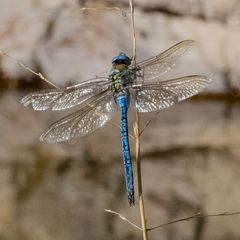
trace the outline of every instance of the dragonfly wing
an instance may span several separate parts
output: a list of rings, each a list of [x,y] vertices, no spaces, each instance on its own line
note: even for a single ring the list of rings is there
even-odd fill
[[[133,87],[135,98],[135,105],[139,112],[146,112],[157,111],[169,107],[178,102],[188,98],[200,92],[210,83],[210,79],[208,77],[199,75],[194,75],[192,76],[188,76],[164,81],[160,82],[151,82],[147,84],[137,85]]]
[[[172,68],[180,57],[189,53],[195,43],[193,40],[186,40],[176,44],[165,51],[154,57],[141,62],[137,63],[137,69],[139,69],[142,80],[152,80],[156,78],[161,76],[167,72],[172,69]],[[134,69],[136,67],[133,65],[129,66]]]
[[[46,132],[41,135],[40,140],[45,141],[50,143],[66,141],[67,140],[84,136],[94,131],[98,128],[101,127],[112,118],[113,113],[114,113],[116,108],[116,104],[112,95],[112,92],[108,91],[102,94],[96,98],[96,97],[85,106],[78,111],[58,121],[51,126]]]
[[[60,89],[50,89],[52,90],[47,90],[36,92],[31,93],[22,98],[20,101],[25,107],[31,104],[34,110],[46,110],[50,108],[51,104],[63,94],[62,90]]]
[[[175,94],[178,98],[178,101],[181,101],[193,96],[197,94],[207,87],[211,81],[211,79],[205,76],[201,75],[193,75],[191,76],[187,76],[161,82],[162,87],[165,89],[169,90]]]
[[[109,87],[111,83],[108,78],[97,78],[88,80],[79,84],[61,89],[55,89],[45,90],[28,94],[20,101],[25,107],[31,104],[34,110],[45,110],[49,109],[54,110],[62,110],[66,109],[71,108],[80,104],[89,99],[98,93],[105,90]]]
[[[165,89],[158,90],[154,89],[142,89],[138,91],[137,90],[136,95],[137,95],[134,102],[136,107],[139,112],[149,112],[158,111],[165,108],[169,107],[173,105],[177,102],[177,98],[172,92]]]

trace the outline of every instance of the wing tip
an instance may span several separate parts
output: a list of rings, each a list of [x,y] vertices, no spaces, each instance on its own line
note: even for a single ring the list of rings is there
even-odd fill
[[[191,39],[187,39],[182,41],[183,42],[187,42],[193,44],[197,43],[196,42],[195,40]]]
[[[209,77],[205,75],[199,75],[200,78],[207,83],[207,85],[211,83],[212,82],[212,78]]]
[[[48,128],[45,132],[43,132],[39,138],[39,139],[41,142],[52,143],[56,142],[57,141],[53,141],[51,138],[49,132],[50,134],[51,128],[52,127]]]
[[[49,130],[45,132],[39,137],[39,139],[41,142],[50,143],[56,143],[59,142],[50,138],[48,133],[49,131]]]
[[[34,101],[33,97],[33,93],[29,93],[31,94],[28,94],[22,98],[19,102],[25,107],[26,107],[30,105],[32,106],[33,110],[39,111],[42,110],[47,110],[44,108],[40,108],[42,107],[38,104],[37,106],[36,103]]]
[[[206,75],[206,81],[207,79],[210,84],[212,82],[212,78],[211,77],[207,77]]]
[[[19,102],[25,107],[26,107],[31,103],[30,98],[30,94],[29,94],[25,96],[21,99],[20,100]]]
[[[187,39],[185,40],[184,40],[178,43],[179,44],[186,44],[190,46],[191,46],[191,47],[196,45],[196,41],[191,39]]]
[[[43,142],[51,144],[67,141],[71,139],[71,137],[69,136],[61,136],[61,137],[54,135],[52,131],[54,130],[51,127],[48,129],[43,133],[41,135],[39,138],[40,141]]]
[[[45,139],[45,133],[43,133],[39,138],[40,141],[43,142],[47,142]]]
[[[213,79],[205,75],[201,75],[196,74],[192,75],[186,76],[187,77],[197,78],[201,80],[205,80],[205,81],[210,83],[212,80]]]

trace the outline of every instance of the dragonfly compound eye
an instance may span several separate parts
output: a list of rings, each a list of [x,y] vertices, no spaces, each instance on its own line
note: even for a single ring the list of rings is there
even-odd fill
[[[121,52],[121,53],[112,59],[112,64],[122,64],[129,65],[131,64],[131,60],[126,54]]]

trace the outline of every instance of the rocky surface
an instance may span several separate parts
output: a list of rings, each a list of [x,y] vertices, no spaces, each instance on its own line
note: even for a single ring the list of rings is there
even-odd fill
[[[184,102],[161,112],[144,132],[141,139],[142,167],[146,205],[149,226],[153,226],[179,218],[189,216],[199,211],[210,214],[239,211],[240,189],[239,177],[240,169],[239,130],[240,126],[239,95],[238,91],[239,85],[240,34],[239,1],[196,1],[191,0],[177,1],[136,0],[137,57],[141,59],[157,54],[179,41],[186,39],[193,39],[197,41],[196,49],[188,56],[184,57],[172,73],[168,74],[165,78],[187,74],[205,74],[213,79],[211,86],[198,98]],[[138,206],[129,208],[126,200],[120,151],[120,130],[112,123],[84,138],[66,143],[50,145],[38,142],[38,137],[48,125],[67,113],[36,112],[20,105],[19,100],[25,93],[44,87],[39,80],[5,56],[1,58],[0,109],[0,153],[1,177],[0,192],[0,239],[36,240],[65,239],[138,239],[141,235],[138,231],[116,217],[104,212],[105,208],[118,211],[139,225]],[[111,58],[120,51],[124,51],[131,55],[132,43],[129,16],[125,17],[118,11],[91,11],[81,10],[80,7],[93,7],[116,6],[126,10],[129,1],[64,1],[0,0],[0,49],[23,62],[37,71],[41,71],[46,77],[59,86],[81,81],[87,78],[109,70]],[[150,239],[206,239],[211,240],[240,239],[239,216],[231,216],[193,220],[173,225],[151,232]],[[143,127],[155,114],[142,114],[141,119],[141,127]],[[133,126],[134,114],[130,113],[130,126]],[[131,140],[132,154],[134,153],[134,141]],[[118,113],[113,122],[120,122]]]

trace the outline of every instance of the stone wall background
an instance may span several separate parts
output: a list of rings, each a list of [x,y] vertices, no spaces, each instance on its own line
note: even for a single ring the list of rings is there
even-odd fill
[[[240,72],[239,68],[240,52],[240,1],[201,0],[136,0],[137,57],[143,59],[155,55],[176,43],[185,39],[193,39],[197,41],[197,46],[191,55],[185,57],[164,79],[185,74],[205,74],[212,78],[212,84],[200,95],[163,111],[152,122],[142,136],[142,150],[144,189],[148,221],[151,226],[194,214],[199,211],[206,213],[232,212],[240,210],[240,170],[239,129],[240,125],[239,94]],[[50,123],[67,113],[37,112],[20,105],[19,100],[25,94],[34,90],[45,89],[47,85],[20,67],[8,57],[1,57],[0,62],[1,71],[0,88],[0,179],[0,239],[35,240],[65,239],[139,239],[140,233],[115,217],[104,212],[104,207],[118,211],[139,224],[137,206],[130,208],[127,203],[124,187],[120,148],[120,131],[111,124],[82,139],[60,144],[47,145],[38,141],[38,137]],[[119,11],[80,11],[83,6],[93,7],[116,6],[126,10],[129,1],[96,1],[50,0],[46,1],[22,0],[0,0],[0,49],[19,59],[34,70],[42,72],[46,77],[59,86],[64,86],[81,81],[109,69],[111,58],[121,50],[131,55],[132,42],[129,21],[129,16],[125,17]],[[239,216],[230,216],[184,222],[157,230],[150,234],[151,239],[174,239],[215,240],[240,239]],[[153,115],[145,114],[140,116],[142,127]],[[130,127],[134,118],[133,112],[130,118]],[[132,153],[134,153],[134,145],[132,141]],[[119,121],[118,114],[114,121]]]

